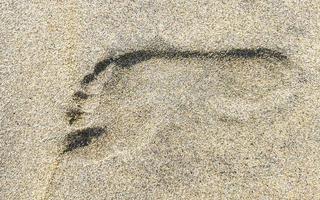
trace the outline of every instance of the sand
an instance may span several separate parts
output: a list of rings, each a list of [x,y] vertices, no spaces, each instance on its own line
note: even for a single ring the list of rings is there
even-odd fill
[[[320,31],[319,25],[320,1],[236,1],[67,1],[33,2],[25,1],[1,3],[1,43],[0,90],[1,164],[0,199],[319,199],[320,189],[319,133]],[[112,62],[104,69],[95,67],[100,62],[112,58]],[[87,84],[83,84],[84,76],[95,73],[93,80]],[[126,57],[127,53],[140,51],[149,53]]]

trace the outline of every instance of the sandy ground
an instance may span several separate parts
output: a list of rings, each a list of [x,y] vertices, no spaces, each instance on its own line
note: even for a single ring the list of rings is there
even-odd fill
[[[320,199],[320,152],[319,82],[320,76],[320,1],[248,1],[85,1],[76,1],[5,1],[0,3],[1,15],[0,93],[1,181],[0,199]],[[281,62],[259,58],[219,60],[193,57],[171,59],[156,57],[137,64],[128,69],[121,69],[114,64],[87,86],[79,84],[84,76],[93,72],[96,63],[110,57],[117,57],[128,52],[148,49],[167,52],[173,50],[181,52],[219,52],[232,49],[255,49],[261,47],[279,52],[287,57]],[[78,130],[85,130],[89,127],[104,127],[101,136],[93,138],[91,144],[63,153],[68,144],[67,138]],[[71,125],[65,112],[77,106],[85,113]],[[75,100],[72,96],[78,90],[84,91],[91,96],[84,101]]]

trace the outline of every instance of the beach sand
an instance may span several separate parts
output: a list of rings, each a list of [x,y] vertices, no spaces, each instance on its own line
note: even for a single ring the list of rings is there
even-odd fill
[[[248,1],[88,1],[82,1],[18,2],[6,1],[0,4],[2,23],[0,82],[1,172],[0,199],[320,199],[320,163],[319,159],[320,135],[320,67],[320,1]],[[84,84],[84,76],[92,74],[92,81]]]

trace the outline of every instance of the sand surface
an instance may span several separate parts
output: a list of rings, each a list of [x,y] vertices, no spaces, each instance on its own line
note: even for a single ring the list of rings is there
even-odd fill
[[[0,140],[1,154],[0,199],[248,199],[320,199],[320,86],[320,1],[236,0],[222,1],[76,1],[5,1],[0,4],[1,27],[0,81]]]

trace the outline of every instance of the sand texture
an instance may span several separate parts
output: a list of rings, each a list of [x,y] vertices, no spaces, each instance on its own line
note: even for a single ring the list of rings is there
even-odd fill
[[[1,27],[0,82],[0,140],[1,154],[0,199],[12,200],[111,199],[320,199],[320,1],[233,0],[159,1],[99,0],[10,1],[6,0],[0,4]]]

